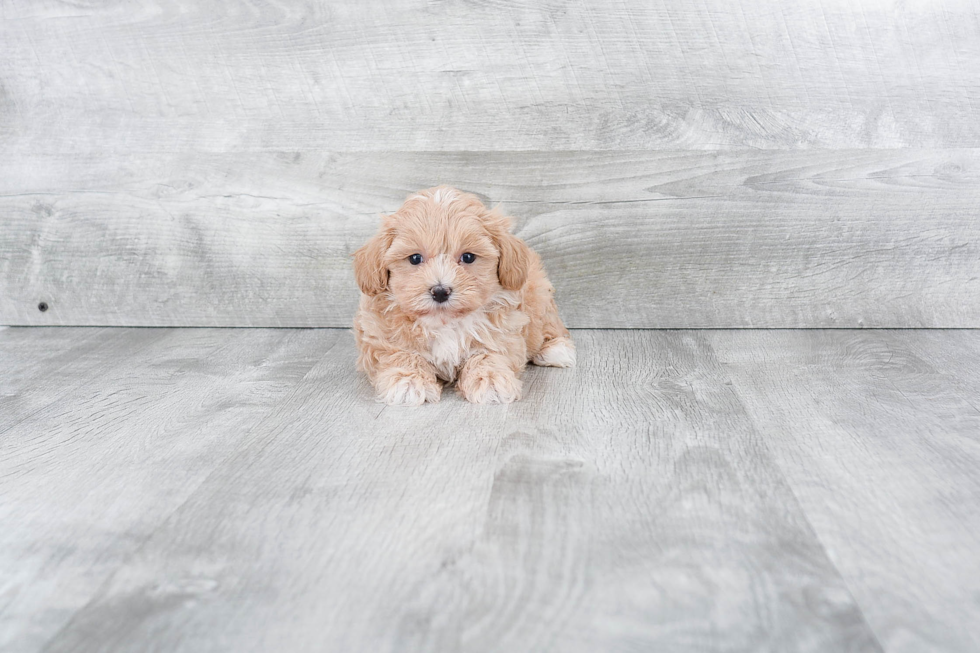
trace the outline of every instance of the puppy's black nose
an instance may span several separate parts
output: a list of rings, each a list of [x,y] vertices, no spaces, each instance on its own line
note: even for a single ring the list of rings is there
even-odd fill
[[[451,289],[441,285],[438,285],[430,289],[431,297],[438,303],[443,303],[447,301],[452,293]]]

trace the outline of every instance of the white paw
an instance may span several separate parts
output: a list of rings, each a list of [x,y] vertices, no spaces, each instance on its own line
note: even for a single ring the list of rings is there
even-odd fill
[[[380,400],[389,405],[400,406],[419,406],[427,401],[438,402],[440,397],[440,389],[437,384],[428,384],[423,379],[413,376],[400,376],[394,378],[387,389],[379,396]]]
[[[521,381],[512,373],[485,372],[480,374],[478,378],[469,380],[463,393],[465,398],[472,403],[483,404],[491,404],[495,403],[508,404],[520,399],[521,393]]]
[[[576,364],[576,354],[574,346],[570,340],[564,338],[560,338],[552,341],[545,346],[545,348],[533,357],[532,361],[535,365],[565,368],[572,367]]]

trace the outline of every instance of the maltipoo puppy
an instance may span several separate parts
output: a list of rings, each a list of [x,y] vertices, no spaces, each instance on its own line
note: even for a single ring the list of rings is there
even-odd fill
[[[575,363],[575,348],[557,310],[554,293],[538,255],[509,231],[510,219],[486,207],[474,196],[443,185],[414,194],[393,214],[384,217],[379,232],[354,254],[354,273],[362,294],[353,327],[359,352],[358,368],[368,374],[381,400],[389,404],[414,406],[440,400],[443,383],[455,382],[458,393],[473,403],[509,403],[521,398],[521,371],[529,360],[539,366],[570,367]]]

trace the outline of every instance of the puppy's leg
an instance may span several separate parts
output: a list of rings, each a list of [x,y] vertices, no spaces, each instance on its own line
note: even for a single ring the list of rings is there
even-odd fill
[[[440,400],[442,387],[431,364],[419,355],[411,352],[393,352],[379,357],[373,381],[379,400],[391,405],[410,406],[418,406],[426,402],[434,403]]]
[[[574,367],[576,360],[576,352],[568,331],[565,327],[559,315],[554,298],[545,303],[542,318],[542,329],[543,341],[539,350],[532,357],[532,362],[539,366],[564,367]]]
[[[532,359],[533,364],[540,366],[547,366],[564,368],[573,367],[576,362],[576,353],[574,345],[570,338],[561,337],[544,342],[541,349]]]
[[[520,398],[521,392],[521,382],[508,358],[499,353],[476,354],[468,359],[461,370],[456,384],[457,390],[464,398],[473,403],[510,403]]]

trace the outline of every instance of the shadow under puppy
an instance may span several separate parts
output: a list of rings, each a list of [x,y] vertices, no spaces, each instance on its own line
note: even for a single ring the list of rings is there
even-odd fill
[[[443,185],[414,194],[393,214],[384,217],[379,231],[353,255],[355,276],[362,293],[353,327],[359,351],[358,368],[368,374],[381,401],[395,405],[419,405],[440,400],[443,382],[455,382],[458,393],[473,403],[508,403],[521,398],[520,373],[528,361],[541,366],[572,367],[576,350],[558,314],[553,290],[538,255],[510,231],[510,219],[486,207],[474,196]]]

